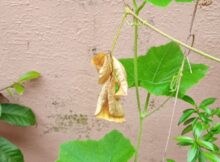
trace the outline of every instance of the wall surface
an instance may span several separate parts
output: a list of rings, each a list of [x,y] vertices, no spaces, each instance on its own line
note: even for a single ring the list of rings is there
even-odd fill
[[[52,162],[57,158],[59,145],[65,141],[73,139],[100,138],[108,131],[112,129],[119,129],[127,136],[131,138],[134,145],[138,129],[138,121],[136,109],[135,93],[133,89],[129,90],[129,95],[123,101],[126,112],[126,123],[120,125],[94,119],[94,114],[97,98],[101,87],[97,83],[97,74],[90,61],[92,54],[91,49],[95,48],[100,51],[109,49],[122,15],[124,6],[122,0],[8,0],[0,0],[0,87],[4,87],[15,80],[21,74],[30,70],[36,70],[42,73],[43,77],[26,85],[26,91],[24,95],[10,98],[11,102],[23,104],[32,108],[37,116],[38,126],[26,128],[17,128],[0,122],[0,136],[4,136],[20,147],[24,153],[26,162]],[[140,15],[164,31],[184,41],[187,37],[194,4],[178,4],[174,3],[167,8],[159,8],[148,5]],[[159,162],[162,158],[167,136],[173,103],[173,100],[163,109],[145,121],[142,149],[140,162]],[[220,1],[216,0],[211,6],[199,8],[194,29],[196,36],[195,47],[220,57]],[[199,101],[207,97],[213,96],[220,97],[220,65],[192,53],[189,60],[198,63],[205,63],[210,66],[209,75],[196,87],[188,93]],[[132,57],[133,32],[131,26],[125,24],[116,51],[116,57]],[[141,27],[140,44],[140,53],[145,53],[148,48],[169,41],[149,29]],[[168,156],[182,162],[186,161],[186,150],[176,146],[175,141],[171,140],[169,145]],[[176,111],[175,124],[181,114],[182,110],[189,106],[179,102]],[[171,139],[180,133],[181,128],[174,125]],[[163,100],[153,99],[152,107]],[[143,99],[146,92],[142,91]]]

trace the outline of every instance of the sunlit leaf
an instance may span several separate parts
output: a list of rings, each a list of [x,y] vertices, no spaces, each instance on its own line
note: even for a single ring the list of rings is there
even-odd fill
[[[22,84],[18,83],[14,83],[13,86],[13,87],[18,94],[21,95],[23,94],[25,89],[24,88]]]
[[[173,88],[175,89],[175,78],[176,78],[182,63],[184,55],[179,46],[173,42],[157,47],[153,47],[148,51],[146,55],[138,57],[138,80],[139,86],[145,88],[149,92],[158,96],[172,96],[175,94],[175,90],[173,92]],[[208,67],[202,64],[191,64],[192,69],[192,73],[190,73],[189,67],[186,63],[183,73],[182,81],[181,82],[179,94],[183,97],[187,90],[199,82],[205,75],[208,69]],[[129,87],[134,87],[134,79],[133,58],[128,59],[119,59],[124,66],[126,70],[128,78],[128,83]]]
[[[26,73],[21,76],[20,77],[18,80],[18,82],[30,81],[31,80],[39,78],[41,75],[39,72],[34,71],[30,71]]]
[[[2,137],[0,137],[0,162],[24,162],[24,159],[22,154],[18,147],[13,144],[4,138]]]
[[[198,150],[198,148],[196,144],[193,144],[191,148],[189,150],[187,156],[187,162],[194,162],[194,160],[196,157]]]
[[[194,140],[190,137],[184,136],[178,136],[180,137],[176,137],[176,141],[177,141],[179,145],[184,146],[190,145],[194,144]]]
[[[81,141],[78,140],[74,141],[67,142],[61,145],[60,150],[59,156],[59,160],[56,161],[59,162],[111,162],[128,162],[128,161],[133,155],[135,151],[134,148],[128,139],[124,137],[121,133],[115,130],[106,135],[101,139],[98,141],[91,140]]]
[[[201,108],[204,108],[212,104],[216,101],[216,98],[208,98],[204,100],[200,103],[199,107]]]
[[[165,7],[169,5],[172,1],[173,0],[145,0],[143,1],[149,2],[156,6]],[[177,2],[191,2],[194,0],[174,0]]]

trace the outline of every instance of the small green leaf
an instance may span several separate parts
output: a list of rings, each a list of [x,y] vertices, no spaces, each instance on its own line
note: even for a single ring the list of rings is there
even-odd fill
[[[0,137],[0,162],[24,162],[24,159],[22,153],[17,146],[16,146],[4,138],[2,137]]]
[[[194,140],[190,137],[182,136],[178,136],[180,137],[176,137],[176,141],[177,141],[179,145],[184,146],[190,145],[194,144]]]
[[[194,159],[196,159],[197,153],[199,151],[198,148],[196,144],[193,144],[191,148],[188,152],[187,157],[187,162],[194,162]]]
[[[144,1],[149,2],[156,6],[164,7],[168,6],[171,2],[173,0],[146,0]]]
[[[82,141],[77,141],[79,140],[67,142],[61,145],[60,150],[59,156],[59,160],[56,161],[59,162],[111,162],[128,162],[128,161],[133,155],[135,151],[129,140],[123,136],[120,132],[114,130],[103,137],[101,140],[97,141],[92,140]]]
[[[202,140],[197,140],[197,142],[200,146],[204,148],[212,151],[216,151],[215,148],[215,146],[210,142]]]
[[[197,138],[201,137],[203,128],[203,126],[200,122],[196,122],[193,126],[193,131],[195,138]]]
[[[207,162],[207,160],[203,154],[202,150],[200,150],[198,156],[198,158],[199,162]]]
[[[26,73],[21,76],[20,77],[18,81],[19,82],[21,83],[25,81],[28,81],[39,78],[41,75],[39,72],[34,71],[30,71]]]
[[[202,108],[206,107],[212,104],[216,101],[216,98],[208,98],[204,100],[200,103],[199,107]]]
[[[189,109],[185,110],[179,120],[178,125],[179,125],[188,119],[195,111],[194,109]]]
[[[207,123],[211,122],[213,121],[209,119],[206,113],[200,113],[198,114],[200,118],[204,123],[209,124]]]
[[[219,107],[212,110],[212,114],[210,115],[214,116],[215,115],[219,117],[220,119],[220,108]]]
[[[180,134],[183,135],[184,135],[190,132],[191,130],[192,132],[193,126],[192,128],[192,124],[189,125],[183,129],[182,133]]]
[[[214,134],[220,134],[220,123],[218,123],[211,128],[211,132]]]
[[[18,83],[15,83],[12,85],[16,92],[20,95],[22,95],[24,92],[24,88],[22,84]]]
[[[220,160],[215,154],[207,152],[203,152],[203,154],[206,158],[210,160],[210,162],[220,162]]]
[[[184,122],[183,125],[187,125],[193,122],[198,118],[195,117],[193,117],[189,119]]]
[[[196,105],[195,101],[193,100],[194,99],[189,96],[186,95],[181,98],[181,99],[186,102],[194,106]]]
[[[167,162],[177,162],[175,160],[171,159],[167,159]]]
[[[35,124],[36,123],[36,119],[34,114],[31,109],[21,105],[15,104],[1,104],[2,110],[2,114],[0,118],[0,120],[2,120],[10,124],[18,126],[30,126]]]

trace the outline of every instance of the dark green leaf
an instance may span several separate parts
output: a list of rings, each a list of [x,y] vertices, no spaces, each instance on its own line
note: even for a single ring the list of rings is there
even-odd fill
[[[180,48],[176,43],[172,42],[158,47],[153,47],[148,51],[146,55],[138,57],[138,76],[139,76],[138,80],[139,86],[145,88],[151,93],[160,96],[160,95],[173,96],[175,92],[171,90],[175,89],[175,78],[176,78],[182,63],[184,57],[183,53]],[[179,93],[182,97],[188,89],[199,82],[199,80],[203,78],[208,70],[207,66],[200,64],[197,65],[193,64],[191,65],[193,73],[191,75],[188,65],[186,65],[184,70]],[[133,58],[129,59],[119,59],[124,66],[126,70],[128,78],[127,77],[129,87],[134,87],[134,77]]]
[[[211,128],[211,132],[214,134],[220,134],[220,123],[218,123]]]
[[[22,84],[18,83],[14,83],[13,86],[13,87],[18,94],[21,95],[24,93],[24,88]]]
[[[181,99],[186,102],[194,106],[196,105],[195,101],[189,96],[186,95],[181,98]]]
[[[216,101],[216,98],[208,98],[204,100],[200,103],[199,107],[202,108],[206,107],[212,104]]]
[[[192,128],[192,124],[189,125],[183,129],[182,133],[180,134],[183,135],[184,135],[190,132],[191,130],[192,132],[193,126]]]
[[[176,137],[176,141],[177,141],[179,145],[184,146],[190,145],[194,144],[194,140],[190,137],[182,136],[178,136],[180,137]]]
[[[195,111],[194,109],[189,109],[185,110],[179,120],[178,125],[179,125],[188,119]]]
[[[18,147],[13,144],[4,138],[2,137],[0,137],[0,162],[24,162],[23,156],[21,152]]]
[[[191,123],[197,119],[196,117],[193,117],[187,120],[182,124],[187,125]]]
[[[82,141],[72,141],[62,144],[60,148],[59,159],[57,162],[111,162],[127,162],[133,155],[135,151],[129,140],[123,136],[120,132],[114,130],[103,137],[101,140],[97,141],[92,140]]]
[[[189,150],[187,156],[187,162],[194,162],[194,159],[196,159],[197,153],[199,151],[197,145],[195,144],[193,144],[191,148]]]
[[[25,81],[28,81],[39,78],[41,75],[39,72],[34,71],[30,71],[26,73],[21,76],[20,77],[18,81],[18,82],[22,82],[21,83]]]
[[[31,109],[21,105],[15,104],[1,104],[2,110],[2,114],[0,118],[0,120],[2,120],[10,124],[18,126],[30,126],[35,124],[36,122],[35,116]]]

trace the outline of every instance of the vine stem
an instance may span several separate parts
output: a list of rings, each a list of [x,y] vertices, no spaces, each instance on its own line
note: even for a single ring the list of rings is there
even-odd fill
[[[142,115],[141,105],[140,98],[139,86],[138,79],[138,32],[139,30],[138,19],[134,17],[133,19],[134,29],[134,77],[135,83],[136,97],[138,110],[139,116],[139,128],[137,140],[136,153],[135,152],[134,162],[138,162],[139,154],[139,150],[141,145],[141,141],[143,132],[143,121],[144,119]],[[144,7],[145,3],[142,3],[138,8],[136,1],[137,0],[134,0],[134,7],[136,11],[137,16],[143,7]],[[146,109],[145,107],[146,110],[149,104],[149,99],[147,99],[146,104]],[[127,14],[129,13],[125,11]]]
[[[111,50],[111,54],[113,54],[115,47],[117,43],[119,37],[121,33],[122,28],[125,22],[126,18],[128,14],[125,12],[122,17],[121,23],[120,24],[117,30],[117,32],[114,38],[111,49],[110,52]]]
[[[171,40],[188,49],[195,52],[200,55],[212,60],[216,61],[216,62],[220,63],[220,59],[206,53],[202,51],[192,47],[181,41],[173,37],[162,31],[145,20],[141,18],[136,14],[128,7],[126,7],[125,10],[125,12],[131,15],[143,24],[143,25],[147,26],[158,33]]]

